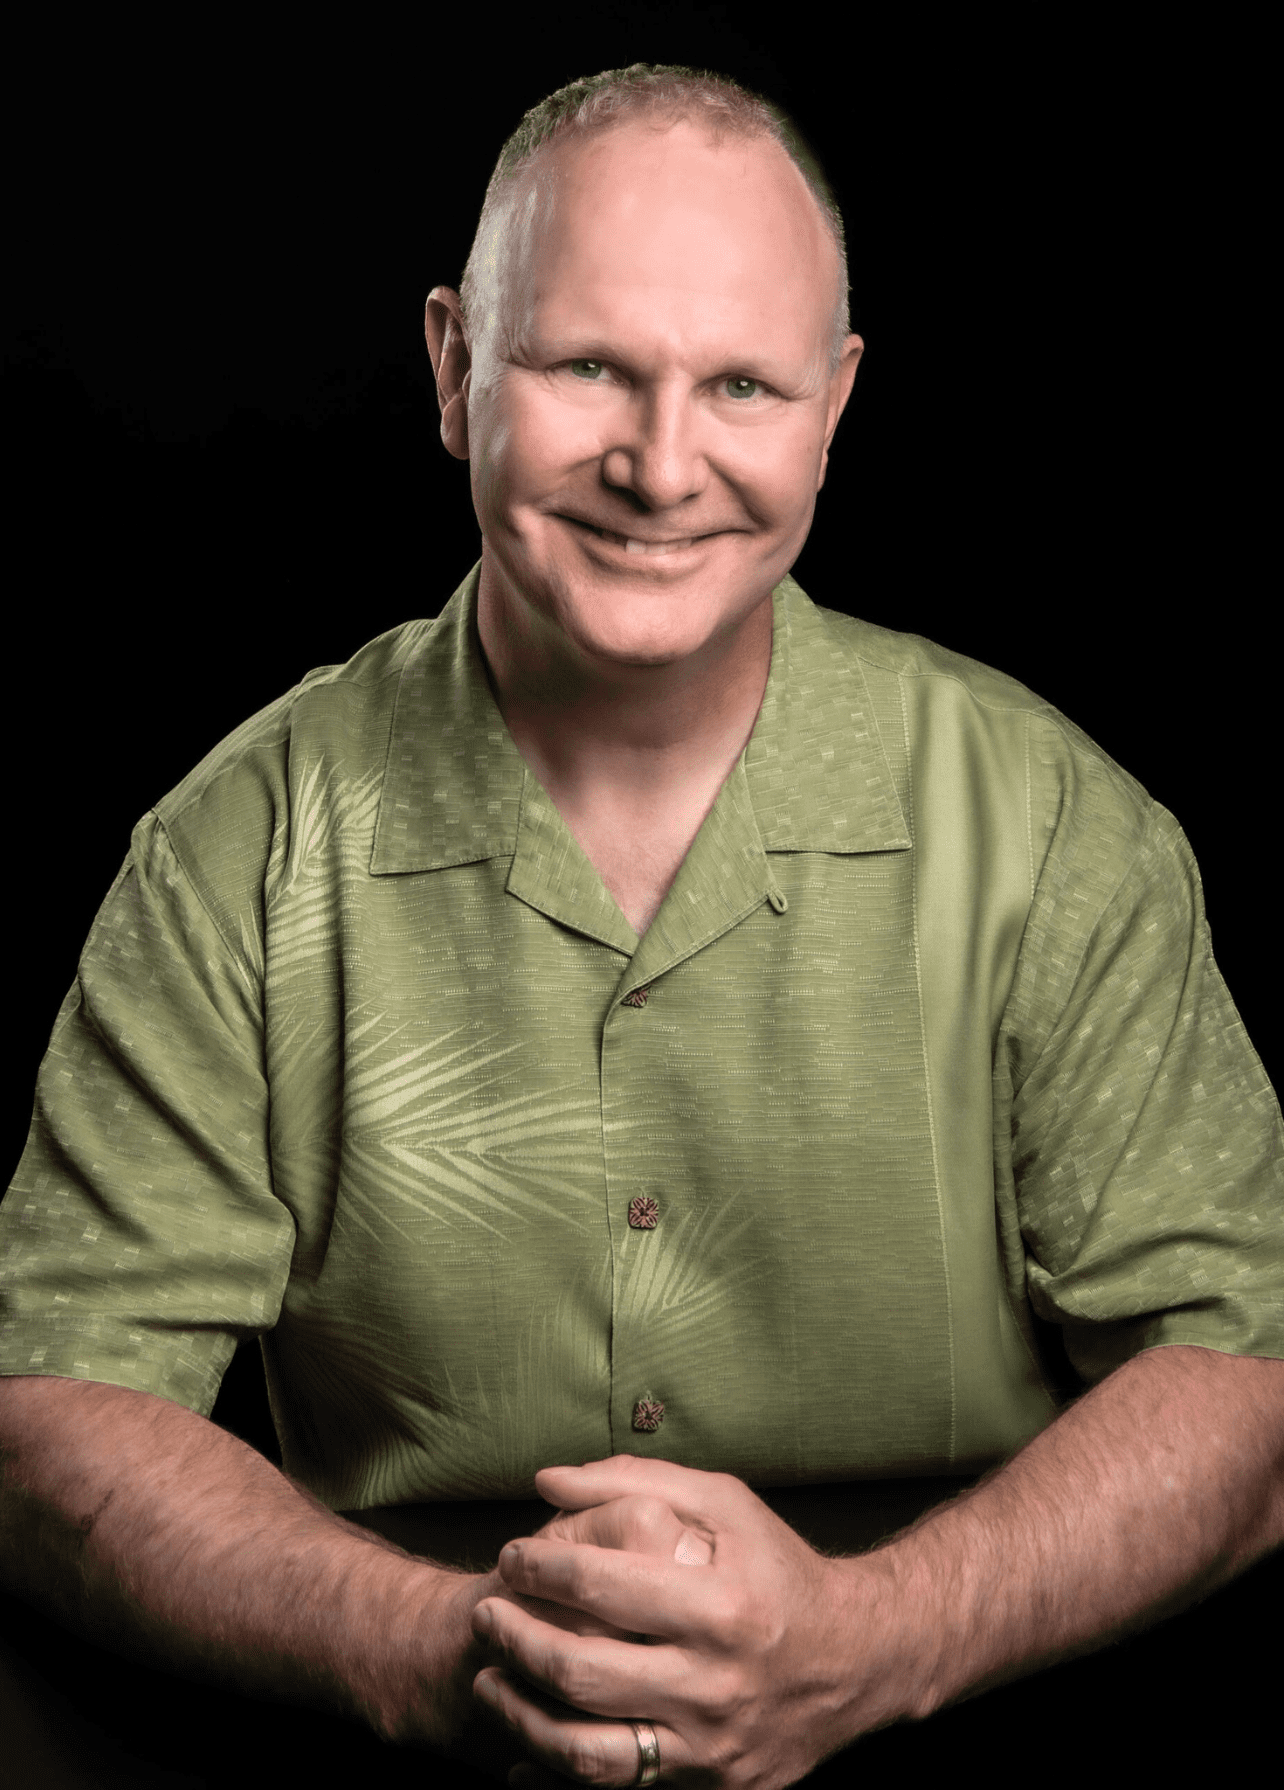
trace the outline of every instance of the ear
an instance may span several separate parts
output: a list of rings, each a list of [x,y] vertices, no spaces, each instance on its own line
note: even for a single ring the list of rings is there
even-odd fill
[[[425,311],[425,337],[436,380],[441,418],[441,434],[444,445],[454,457],[464,460],[469,458],[467,415],[468,392],[471,379],[471,354],[464,334],[459,296],[453,289],[434,287],[427,300]]]
[[[862,337],[853,334],[847,338],[843,357],[831,383],[826,428],[818,479],[817,491],[823,486],[827,468],[829,448],[842,413],[851,395],[857,370],[864,348]]]

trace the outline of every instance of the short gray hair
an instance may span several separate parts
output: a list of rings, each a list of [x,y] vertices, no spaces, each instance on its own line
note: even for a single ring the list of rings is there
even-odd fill
[[[829,376],[837,372],[850,327],[849,284],[845,233],[841,211],[819,160],[792,120],[779,106],[724,76],[679,66],[640,63],[572,81],[529,109],[503,146],[490,180],[460,288],[461,314],[470,331],[475,323],[481,262],[484,255],[498,290],[498,246],[494,239],[503,206],[514,184],[549,143],[569,135],[600,130],[637,115],[659,115],[671,123],[690,118],[711,129],[716,147],[727,137],[772,140],[784,149],[807,183],[838,254],[841,285],[834,312],[829,349]]]

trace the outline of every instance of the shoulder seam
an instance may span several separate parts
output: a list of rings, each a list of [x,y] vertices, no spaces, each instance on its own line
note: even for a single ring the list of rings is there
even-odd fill
[[[1072,971],[1065,977],[1067,989],[1072,993],[1082,974],[1084,962],[1107,916],[1117,901],[1124,887],[1145,857],[1154,852],[1156,845],[1153,829],[1159,814],[1168,813],[1151,798],[1142,819],[1141,833],[1125,864],[1100,903],[1090,928],[1082,935]],[[1039,1049],[1022,1076],[1020,1086],[1024,1086],[1044,1056],[1050,1037],[1061,1020],[1058,1012],[1039,1045]],[[1014,1081],[1014,1092],[1020,1091]]]
[[[296,705],[313,689],[347,684],[358,689],[369,689],[385,681],[399,682],[406,668],[402,662],[389,666],[373,681],[352,673],[353,660],[391,636],[405,635],[412,629],[431,629],[434,623],[421,618],[397,625],[365,645],[349,660],[336,665],[316,667],[304,674],[296,684],[250,715],[218,740],[150,810],[160,821],[159,808],[196,775],[202,765],[217,754],[225,757],[208,778],[195,785],[169,812],[176,821],[222,774],[250,729],[261,725],[264,733],[253,744],[267,748],[277,747],[290,739]]]
[[[877,629],[878,625],[815,606],[827,620],[831,617],[850,628],[854,637],[843,638],[844,629],[837,631],[842,644],[862,666],[902,678],[943,678],[960,685],[979,706],[1000,713],[1026,712],[1057,714],[1056,706],[1023,684],[1013,675],[940,645],[923,636],[883,629],[879,631],[904,641],[916,643],[975,668],[976,672],[1011,686],[1013,693],[1012,701],[1002,702],[986,696],[958,670],[946,665],[885,664],[877,659],[859,637],[860,629]]]
[[[898,670],[897,676],[921,679],[942,679],[953,682],[964,688],[979,706],[1001,713],[1057,713],[1052,704],[1029,691],[1025,692],[1027,700],[1003,704],[988,698],[978,691],[956,672],[944,668],[926,667],[906,667]],[[1007,674],[994,671],[992,676],[1007,678]],[[1017,684],[1019,680],[1011,679],[1012,683]]]
[[[189,891],[214,929],[226,952],[248,988],[262,996],[263,979],[246,961],[240,951],[231,944],[221,923],[211,909],[188,871],[163,819],[154,808],[143,819],[153,818],[157,828],[164,838],[166,845],[181,873]]]

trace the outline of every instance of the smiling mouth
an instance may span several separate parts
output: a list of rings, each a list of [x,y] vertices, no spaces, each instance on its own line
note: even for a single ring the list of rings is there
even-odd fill
[[[645,541],[587,523],[573,517],[567,517],[578,527],[585,529],[600,539],[623,547],[627,554],[653,557],[669,555],[691,547],[698,542],[712,537],[708,535],[681,538],[664,541]]]

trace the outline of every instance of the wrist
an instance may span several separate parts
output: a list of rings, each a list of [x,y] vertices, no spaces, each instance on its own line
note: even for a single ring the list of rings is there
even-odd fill
[[[447,1750],[457,1743],[476,1712],[472,1683],[486,1661],[483,1650],[472,1634],[472,1613],[479,1601],[503,1588],[498,1572],[469,1573],[414,1559],[402,1561],[375,1620],[374,1648],[356,1667],[354,1687],[367,1720],[384,1741],[397,1744],[416,1744]]]
[[[992,1480],[981,1493],[973,1490],[931,1510],[913,1526],[869,1558],[881,1560],[893,1586],[902,1631],[915,1653],[912,1719],[922,1719],[965,1696],[1007,1680],[1015,1663],[1037,1655],[1039,1591],[1033,1583],[1023,1598],[1013,1597],[1013,1559],[1021,1532],[1016,1513],[1001,1512],[1003,1520],[996,1524],[994,1509],[997,1493]]]
[[[965,1648],[963,1599],[953,1597],[934,1560],[916,1534],[866,1553],[832,1562],[846,1582],[845,1645],[842,1652],[853,1693],[851,1716],[852,1737],[901,1720],[924,1720],[961,1691],[957,1670]]]

